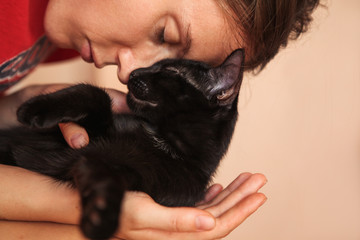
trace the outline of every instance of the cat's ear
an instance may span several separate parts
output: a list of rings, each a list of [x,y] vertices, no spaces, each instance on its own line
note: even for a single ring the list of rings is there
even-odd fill
[[[223,106],[231,104],[235,99],[239,93],[242,80],[243,72],[243,67],[245,54],[243,49],[237,49],[230,54],[221,65],[210,70],[216,81],[213,84],[209,93],[211,98],[216,100],[219,105]]]

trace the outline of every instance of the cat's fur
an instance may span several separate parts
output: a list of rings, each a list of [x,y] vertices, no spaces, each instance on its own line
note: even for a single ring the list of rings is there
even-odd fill
[[[93,86],[81,84],[51,94],[38,96],[24,103],[18,110],[18,120],[26,126],[0,131],[0,163],[14,165],[47,175],[61,181],[68,181],[79,190],[82,202],[82,214],[81,227],[86,236],[95,239],[109,238],[117,229],[121,202],[125,190],[142,191],[149,194],[156,202],[168,206],[192,206],[203,198],[205,190],[221,159],[227,150],[234,128],[237,116],[237,100],[242,78],[243,50],[237,49],[218,67],[212,68],[203,63],[189,60],[163,60],[148,68],[139,69],[132,72],[128,85],[127,103],[134,114],[113,114],[111,110],[111,100],[103,90]],[[88,146],[78,150],[69,148],[57,127],[58,122],[75,122],[85,127],[91,140]]]

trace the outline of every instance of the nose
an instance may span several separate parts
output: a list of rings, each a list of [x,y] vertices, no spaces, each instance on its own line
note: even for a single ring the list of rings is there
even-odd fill
[[[127,84],[129,79],[130,74],[133,70],[137,68],[137,66],[133,52],[129,49],[120,49],[118,55],[118,73],[117,71],[118,78],[122,84]]]
[[[137,49],[139,50],[128,48],[123,48],[118,51],[118,70],[117,74],[119,79],[121,83],[126,84],[128,83],[131,72],[136,69],[141,68],[148,67],[157,61],[162,59],[171,57],[171,52],[163,49],[162,50],[158,49]]]

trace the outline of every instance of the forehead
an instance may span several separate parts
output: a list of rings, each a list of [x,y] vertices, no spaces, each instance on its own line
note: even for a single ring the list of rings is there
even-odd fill
[[[180,18],[184,25],[188,27],[189,34],[191,39],[191,48],[184,57],[188,59],[203,61],[213,66],[216,66],[222,63],[223,61],[234,49],[243,47],[236,37],[238,34],[234,33],[228,22],[230,18],[225,14],[227,14],[216,0],[197,0],[195,1],[182,1],[185,2],[191,2],[190,6],[184,6],[183,10],[179,10]]]

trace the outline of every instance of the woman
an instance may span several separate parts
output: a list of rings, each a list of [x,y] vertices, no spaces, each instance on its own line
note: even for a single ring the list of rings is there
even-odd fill
[[[241,47],[246,49],[246,70],[262,69],[276,54],[281,46],[286,46],[289,38],[297,38],[306,28],[311,20],[310,14],[318,4],[318,0],[271,0],[267,1],[245,0],[184,0],[180,1],[166,0],[136,0],[130,1],[108,0],[49,0],[48,3],[23,0],[14,2],[3,1],[0,19],[5,26],[1,28],[0,79],[0,91],[4,91],[24,77],[41,61],[57,60],[73,56],[73,52],[67,52],[62,49],[75,49],[85,61],[93,63],[100,68],[109,64],[116,64],[118,68],[118,79],[126,85],[131,71],[140,67],[146,67],[161,59],[168,58],[185,58],[204,61],[212,65],[220,64],[232,50]],[[225,189],[216,184],[210,188],[203,202],[196,208],[167,208],[157,205],[147,194],[130,192],[126,194],[121,217],[122,224],[116,237],[127,239],[215,239],[224,237],[235,228],[265,202],[266,197],[257,191],[265,184],[266,180],[262,174],[243,173]],[[34,236],[41,230],[35,239],[41,239],[41,234],[54,233],[52,239],[60,238],[82,239],[76,227],[70,226],[36,223],[36,221],[76,224],[79,216],[78,194],[62,185],[54,185],[48,178],[25,170],[7,166],[0,166],[0,219],[34,221],[29,223],[0,222],[0,235],[9,238],[21,237],[14,231],[1,231],[1,229],[21,229],[20,233]],[[15,110],[18,105],[30,97],[45,91],[53,91],[64,86],[51,85],[41,87],[33,86],[9,96],[5,96],[0,99],[1,125],[6,126],[15,124]],[[60,126],[67,141],[71,147],[77,148],[88,144],[88,137],[85,130],[76,125],[69,123]],[[109,90],[114,100],[114,111],[127,111],[123,93]]]

